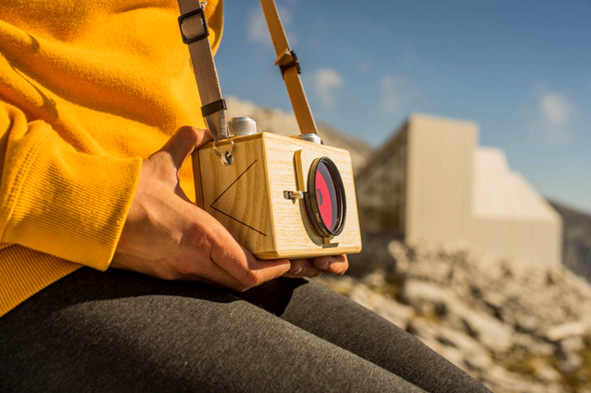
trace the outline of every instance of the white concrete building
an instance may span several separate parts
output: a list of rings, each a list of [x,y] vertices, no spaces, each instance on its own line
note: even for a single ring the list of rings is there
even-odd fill
[[[552,207],[518,174],[511,171],[502,150],[477,147],[477,124],[422,115],[412,115],[356,178],[362,227],[369,231],[391,231],[404,237],[407,242],[424,241],[448,242],[461,239],[469,241],[475,248],[496,256],[526,259],[536,264],[555,265],[560,263],[562,238],[562,220]]]

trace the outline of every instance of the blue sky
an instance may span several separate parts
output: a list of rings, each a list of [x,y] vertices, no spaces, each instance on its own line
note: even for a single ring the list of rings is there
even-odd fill
[[[553,1],[428,1],[276,0],[292,47],[297,52],[302,64],[304,84],[315,118],[377,147],[384,143],[410,113],[424,113],[473,121],[480,126],[479,144],[504,149],[512,169],[522,174],[543,195],[591,213],[591,0]],[[261,105],[292,110],[278,70],[272,65],[275,57],[258,0],[226,0],[225,5],[225,31],[216,61],[223,93],[256,102]]]

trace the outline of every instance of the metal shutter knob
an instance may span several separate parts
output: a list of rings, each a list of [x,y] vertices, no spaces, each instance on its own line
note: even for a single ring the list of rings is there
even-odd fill
[[[228,120],[227,124],[229,136],[235,136],[252,135],[257,133],[256,122],[252,118],[246,117],[235,117]]]

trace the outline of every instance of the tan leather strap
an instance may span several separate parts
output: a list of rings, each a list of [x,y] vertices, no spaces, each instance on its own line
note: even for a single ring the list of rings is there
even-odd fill
[[[218,77],[208,37],[208,30],[202,6],[204,2],[196,0],[178,0],[180,12],[179,23],[183,40],[188,45],[190,54],[202,104],[202,113],[215,140],[229,139],[225,117],[225,102],[222,98]],[[313,117],[299,76],[300,70],[295,52],[290,49],[277,9],[273,0],[260,0],[277,56],[275,63],[281,70],[301,134],[318,134],[316,125]],[[231,151],[219,152],[214,144],[214,151],[222,160],[231,161]]]
[[[306,134],[311,133],[316,134],[318,133],[316,125],[303,88],[299,74],[301,71],[294,52],[290,48],[274,0],[260,0],[261,5],[265,16],[277,57],[275,64],[280,67],[284,81],[286,85],[298,125],[302,134]]]

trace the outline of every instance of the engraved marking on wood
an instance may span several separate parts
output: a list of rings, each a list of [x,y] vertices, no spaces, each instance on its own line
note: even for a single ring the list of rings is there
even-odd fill
[[[239,179],[243,177],[249,169],[250,170],[257,162],[257,160],[255,160],[226,188],[210,205],[210,207],[222,214],[237,222],[258,233],[263,236],[267,236],[265,233],[249,225],[227,213],[221,210],[214,206],[219,199],[235,184],[237,183]]]

